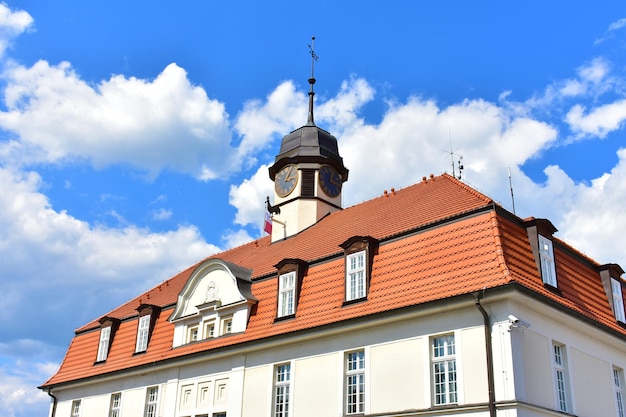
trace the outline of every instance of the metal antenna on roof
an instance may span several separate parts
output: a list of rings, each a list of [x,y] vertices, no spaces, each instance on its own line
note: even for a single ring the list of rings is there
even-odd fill
[[[456,153],[453,149],[450,129],[449,128],[450,144],[450,149],[449,151],[443,150],[451,157],[452,176],[460,180],[462,179],[462,172],[464,168],[462,164],[462,162],[463,156]],[[459,158],[455,167],[455,164],[454,157],[456,156],[460,157]],[[456,172],[456,167],[458,167],[459,174],[457,177]]]
[[[313,97],[314,95],[313,86],[317,80],[314,77],[314,63],[318,60],[318,56],[314,50],[314,46],[315,36],[313,36],[311,44],[308,45],[311,58],[311,77],[308,81],[310,85],[309,98],[309,109],[307,125],[314,125],[313,106]]]
[[[514,196],[511,177],[511,171],[509,166],[508,168],[508,176],[510,188],[510,192],[512,201],[513,214],[516,214],[515,207]]]

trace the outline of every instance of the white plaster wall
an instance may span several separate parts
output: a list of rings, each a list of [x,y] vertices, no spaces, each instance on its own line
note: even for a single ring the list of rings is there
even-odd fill
[[[484,327],[481,326],[462,330],[457,333],[462,337],[459,344],[461,349],[459,360],[461,373],[457,376],[461,379],[461,386],[463,390],[463,395],[459,400],[465,403],[483,403],[487,402],[489,398],[488,393],[487,370],[485,344]]]
[[[271,381],[273,381],[273,366],[268,365],[246,369],[244,377],[244,387],[242,405],[242,417],[258,417],[263,415],[267,415],[272,406],[272,386]]]
[[[339,416],[343,414],[343,404],[341,400],[343,396],[342,376],[343,368],[343,354],[332,353],[330,354],[303,359],[295,362],[295,373],[298,379],[294,388],[293,405],[294,416],[302,417]]]
[[[612,381],[612,366],[608,363],[576,349],[573,348],[569,350],[570,356],[570,377],[575,382],[572,387],[572,395],[575,400],[574,409],[575,414],[581,417],[608,416],[617,416]]]
[[[418,408],[427,408],[430,404],[430,399],[424,396],[423,380],[422,376],[424,372],[429,372],[429,365],[422,359],[428,356],[428,351],[423,352],[423,344],[419,338],[395,343],[388,343],[372,347],[370,351],[371,355],[370,367],[371,395],[371,413],[379,413]]]

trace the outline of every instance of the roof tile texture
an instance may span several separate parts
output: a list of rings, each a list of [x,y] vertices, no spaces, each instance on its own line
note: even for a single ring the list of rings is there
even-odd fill
[[[497,287],[514,281],[560,304],[624,334],[624,329],[616,323],[596,270],[597,264],[587,258],[584,262],[562,242],[554,239],[560,295],[543,285],[531,251],[528,236],[521,222],[510,221],[498,214],[490,199],[446,174],[329,215],[313,226],[286,240],[272,244],[266,237],[215,256],[253,270],[252,292],[259,301],[251,316],[245,332],[189,344],[173,349],[172,342],[174,325],[167,321],[179,293],[197,264],[107,314],[123,320],[116,334],[106,362],[94,365],[99,339],[99,323],[94,321],[79,329],[58,372],[44,385],[53,385],[122,370],[159,361],[340,322]],[[371,236],[382,242],[374,259],[367,301],[344,305],[344,257],[340,244],[354,236]],[[295,318],[275,322],[278,286],[275,265],[284,258],[299,258],[311,263],[302,284]],[[146,353],[134,354],[137,326],[136,309],[142,302],[163,306]]]

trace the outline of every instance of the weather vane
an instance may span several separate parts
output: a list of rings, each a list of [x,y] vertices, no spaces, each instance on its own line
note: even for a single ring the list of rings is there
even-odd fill
[[[318,57],[314,50],[314,46],[315,36],[313,36],[311,44],[308,45],[310,54],[312,59],[311,60],[311,77],[308,81],[310,85],[309,98],[309,113],[308,118],[307,125],[315,125],[314,121],[313,110],[313,101],[314,91],[313,86],[316,81],[314,77],[314,65],[316,60],[317,62]]]
[[[318,56],[315,52],[314,50],[314,46],[315,36],[314,37],[313,35],[311,44],[308,45],[310,54],[312,58],[311,67],[311,79],[315,80],[314,79],[314,65],[315,61],[317,61],[319,57]]]

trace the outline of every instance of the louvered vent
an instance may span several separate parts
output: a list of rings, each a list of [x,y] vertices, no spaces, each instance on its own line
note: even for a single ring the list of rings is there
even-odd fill
[[[301,195],[304,197],[314,197],[315,185],[314,181],[315,177],[315,169],[302,169],[302,184]]]

